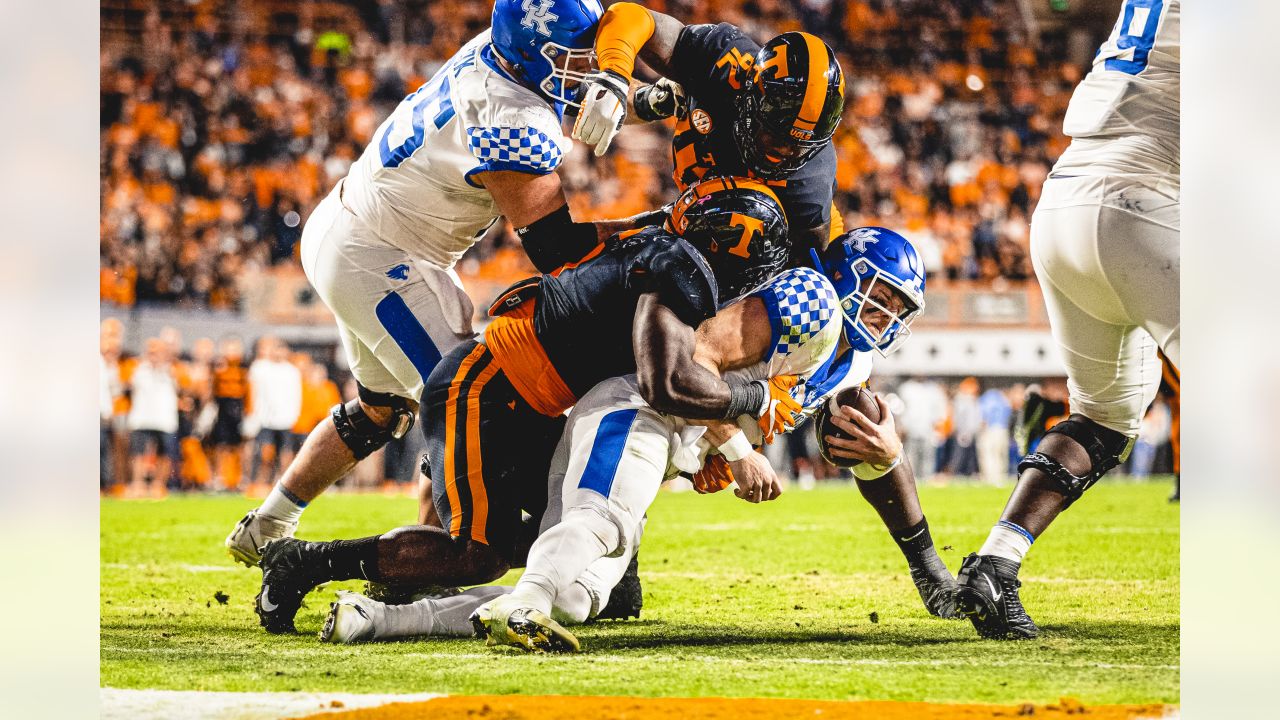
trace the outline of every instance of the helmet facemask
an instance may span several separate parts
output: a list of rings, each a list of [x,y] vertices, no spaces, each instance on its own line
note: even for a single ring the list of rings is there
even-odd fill
[[[539,86],[540,90],[550,98],[573,108],[579,108],[582,83],[588,75],[598,69],[594,47],[582,48],[572,48],[549,41],[543,44],[539,52],[552,69]]]
[[[737,104],[738,113],[733,124],[734,137],[743,160],[755,175],[766,180],[786,179],[822,150],[830,138],[802,140],[790,136],[788,131],[768,127],[763,120],[760,111],[762,100],[754,88],[748,87],[740,94]],[[769,149],[784,149],[790,152],[774,160],[769,157]]]
[[[873,349],[884,357],[897,350],[910,334],[910,326],[924,309],[924,298],[918,289],[883,271],[872,262],[864,258],[854,261],[854,270],[861,280],[857,290],[841,298],[841,307],[845,315],[845,335],[856,350],[869,351]]]

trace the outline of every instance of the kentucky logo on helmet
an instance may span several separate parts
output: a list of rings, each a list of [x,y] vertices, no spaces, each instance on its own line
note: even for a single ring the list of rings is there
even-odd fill
[[[845,241],[856,251],[861,253],[865,252],[868,243],[874,243],[878,242],[880,233],[877,229],[870,227],[864,227],[851,231],[849,239]]]
[[[555,0],[524,0],[521,8],[526,11],[521,23],[526,28],[533,29],[540,34],[548,37],[552,34],[548,24],[558,19],[559,15],[549,12]]]

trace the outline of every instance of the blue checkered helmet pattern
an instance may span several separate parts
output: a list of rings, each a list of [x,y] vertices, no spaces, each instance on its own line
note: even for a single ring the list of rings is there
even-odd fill
[[[497,170],[508,170],[540,175],[549,174],[557,168],[563,159],[563,149],[548,135],[533,127],[468,127],[468,148],[481,164],[478,168],[472,170],[469,174]]]
[[[819,272],[804,266],[786,270],[773,278],[751,295],[761,298],[765,303],[773,331],[772,356],[790,354],[819,333],[839,312],[839,299],[830,281]]]
[[[491,20],[492,28],[491,40],[495,51],[508,63],[521,83],[540,93],[553,102],[576,106],[580,82],[594,66],[594,39],[598,23],[604,11],[600,0],[496,0]]]

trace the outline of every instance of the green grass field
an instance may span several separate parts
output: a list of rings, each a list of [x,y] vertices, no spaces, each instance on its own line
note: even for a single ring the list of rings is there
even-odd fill
[[[1023,568],[1023,599],[1045,632],[1039,640],[1016,643],[979,641],[968,622],[935,620],[925,613],[906,574],[902,557],[870,508],[850,486],[791,491],[772,504],[750,506],[726,492],[713,496],[663,492],[652,510],[639,565],[646,590],[643,620],[580,627],[585,655],[531,656],[469,640],[434,640],[342,647],[322,645],[315,637],[334,591],[358,583],[333,583],[312,593],[297,620],[300,636],[268,636],[258,627],[252,606],[261,573],[231,563],[220,542],[253,501],[235,497],[178,497],[158,502],[103,500],[101,512],[101,684],[108,687],[219,690],[573,694],[667,696],[738,696],[1008,703],[1050,702],[1069,695],[1088,703],[1179,702],[1179,509],[1166,503],[1168,483],[1101,484],[1080,501],[1036,545]],[[977,549],[1008,496],[1008,488],[953,486],[920,491],[936,543],[953,573],[966,553]],[[384,531],[415,515],[413,500],[370,495],[332,495],[315,503],[304,518],[300,535],[309,538],[356,537]]]

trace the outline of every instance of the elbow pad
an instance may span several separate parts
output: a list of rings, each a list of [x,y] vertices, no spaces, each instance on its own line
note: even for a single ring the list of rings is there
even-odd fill
[[[515,229],[526,253],[540,273],[547,274],[568,263],[580,260],[599,244],[595,223],[574,223],[567,204],[529,225]]]

